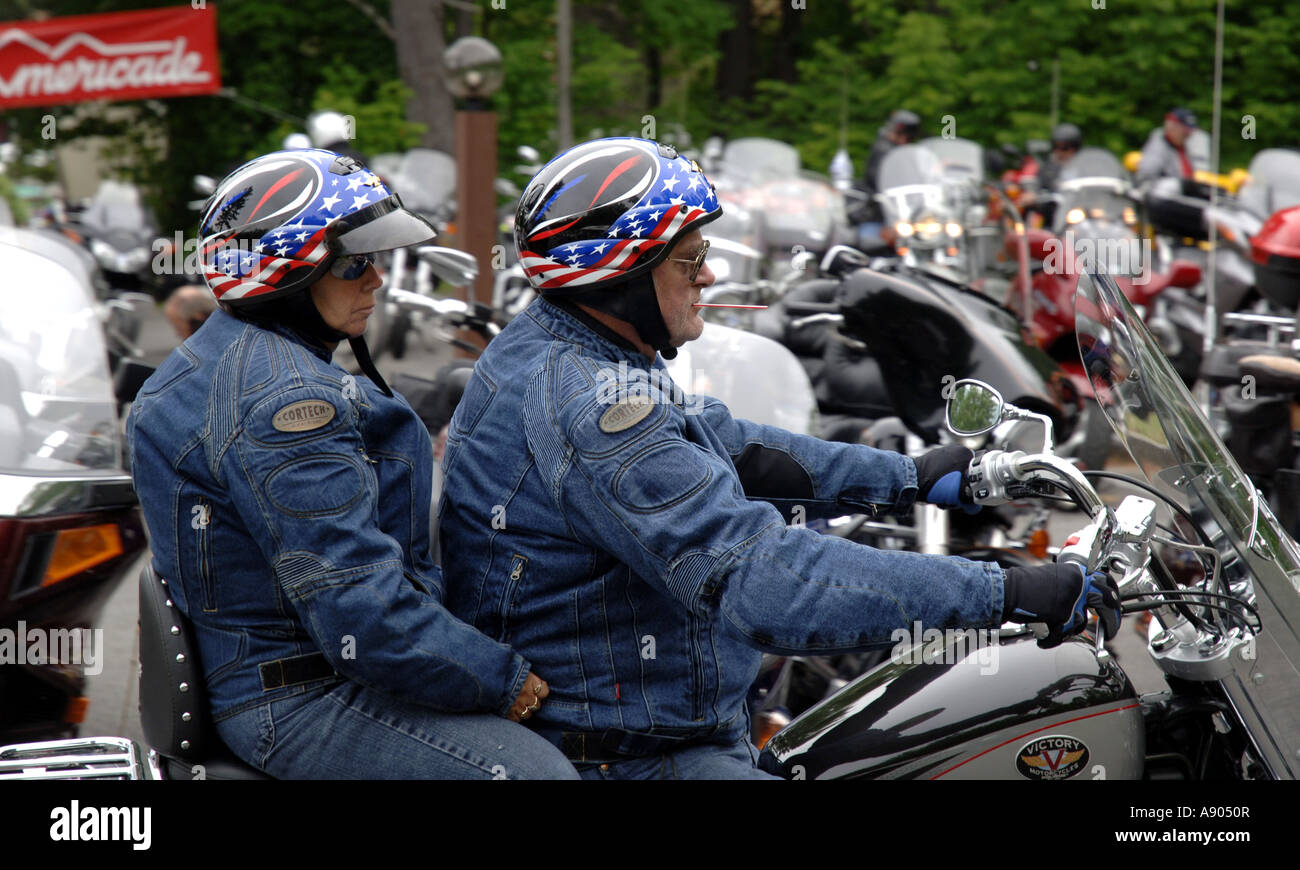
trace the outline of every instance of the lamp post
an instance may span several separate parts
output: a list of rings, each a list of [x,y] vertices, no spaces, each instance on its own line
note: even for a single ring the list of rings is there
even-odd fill
[[[493,44],[481,37],[463,37],[450,45],[444,54],[443,61],[448,89],[461,103],[456,113],[457,191],[458,216],[457,221],[463,241],[463,249],[474,256],[480,266],[479,275],[474,285],[467,289],[467,302],[491,301],[493,272],[486,266],[491,263],[496,227],[496,201],[494,185],[497,174],[497,119],[487,100],[499,89],[503,78],[502,55]]]

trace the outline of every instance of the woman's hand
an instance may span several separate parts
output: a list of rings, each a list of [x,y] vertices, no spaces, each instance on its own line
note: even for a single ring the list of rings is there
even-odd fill
[[[549,695],[549,687],[546,682],[530,672],[519,695],[506,717],[515,722],[520,722],[534,714],[539,708],[543,699]]]

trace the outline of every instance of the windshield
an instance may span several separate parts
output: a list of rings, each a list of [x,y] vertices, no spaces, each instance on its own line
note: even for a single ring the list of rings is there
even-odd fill
[[[943,184],[943,166],[937,154],[921,144],[898,146],[890,150],[882,160],[877,179],[877,190],[884,191],[898,186],[931,184]]]
[[[1223,530],[1238,549],[1265,552],[1296,581],[1300,579],[1300,552],[1289,537],[1283,534],[1254,487],[1217,436],[1122,292],[1107,274],[1081,274],[1076,295],[1076,327],[1081,357],[1099,401],[1118,437],[1145,476],[1168,497],[1200,517],[1211,539],[1217,537],[1216,528]]]
[[[424,148],[417,148],[409,150],[402,158],[400,170],[393,179],[393,189],[399,194],[405,207],[416,211],[433,212],[454,194],[456,183],[456,164],[454,158],[443,152]]]
[[[1099,178],[1122,179],[1125,172],[1120,161],[1112,154],[1103,149],[1090,147],[1082,149],[1062,166],[1057,182],[1087,178]]]
[[[102,232],[126,233],[148,231],[150,223],[148,216],[141,203],[138,190],[132,185],[114,181],[103,181],[94,197],[81,216],[81,222],[88,228]]]
[[[969,140],[957,138],[929,137],[919,143],[933,152],[940,161],[942,174],[951,180],[970,180],[981,182],[984,176],[983,149],[979,144]]]
[[[1266,217],[1282,209],[1300,205],[1300,153],[1281,149],[1265,149],[1254,157],[1249,167],[1250,180],[1241,190],[1239,198],[1243,205],[1262,217]]]
[[[94,293],[84,281],[56,261],[34,250],[40,240],[20,231],[0,230],[0,266],[7,277],[0,288],[0,405],[0,472],[83,472],[87,469],[117,469],[120,452],[117,412],[101,324],[94,307]]]
[[[770,180],[787,179],[797,177],[800,167],[800,159],[797,150],[792,146],[776,140],[761,138],[745,138],[727,142],[722,157],[722,173],[740,182],[756,185]]]

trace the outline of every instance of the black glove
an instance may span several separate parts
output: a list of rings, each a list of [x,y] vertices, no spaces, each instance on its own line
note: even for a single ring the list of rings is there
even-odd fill
[[[1005,569],[1003,621],[1024,623],[1043,622],[1048,626],[1049,634],[1037,642],[1044,649],[1057,646],[1067,637],[1083,630],[1087,623],[1086,608],[1091,607],[1097,612],[1104,638],[1109,641],[1118,633],[1121,617],[1118,588],[1114,580],[1101,571],[1086,573],[1084,567],[1072,561],[1031,567],[1014,567]]]
[[[914,459],[918,481],[918,498],[923,501],[946,508],[959,507],[971,514],[977,513],[981,508],[970,501],[966,477],[967,471],[974,454],[970,449],[955,443],[933,449]]]

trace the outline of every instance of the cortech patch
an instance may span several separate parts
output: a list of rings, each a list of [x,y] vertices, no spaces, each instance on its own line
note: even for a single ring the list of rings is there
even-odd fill
[[[308,431],[322,427],[334,417],[335,410],[332,404],[323,400],[303,400],[288,405],[281,409],[273,416],[272,423],[275,429],[286,432]]]
[[[653,408],[653,401],[647,396],[637,396],[624,398],[603,413],[599,421],[599,428],[606,433],[616,433],[627,429],[645,419],[651,412]]]
[[[1049,735],[1028,742],[1016,752],[1016,769],[1024,777],[1037,780],[1060,780],[1067,779],[1086,767],[1089,759],[1089,750],[1081,740],[1065,735]]]

